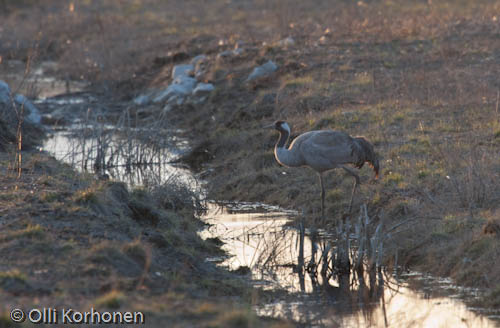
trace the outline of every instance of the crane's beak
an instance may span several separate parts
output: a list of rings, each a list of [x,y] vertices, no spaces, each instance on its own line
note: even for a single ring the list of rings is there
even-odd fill
[[[274,123],[261,127],[266,129],[270,128],[274,128],[275,126],[275,124]]]

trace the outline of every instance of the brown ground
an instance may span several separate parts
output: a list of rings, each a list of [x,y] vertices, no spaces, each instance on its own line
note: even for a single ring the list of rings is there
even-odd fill
[[[397,231],[392,231],[387,242],[387,264],[398,250],[400,264],[452,277],[462,284],[484,287],[492,291],[488,300],[492,306],[500,306],[500,266],[496,265],[500,257],[500,239],[498,233],[484,233],[486,225],[497,226],[500,219],[500,115],[499,104],[500,42],[499,3],[495,1],[334,1],[305,2],[301,1],[215,1],[205,4],[190,0],[175,4],[151,0],[139,2],[132,1],[78,4],[72,12],[65,1],[47,1],[45,6],[15,8],[3,3],[12,13],[5,20],[0,51],[4,59],[27,57],[35,42],[38,58],[58,60],[62,66],[61,76],[91,80],[101,92],[109,92],[121,99],[130,99],[149,87],[169,84],[171,67],[202,53],[210,55],[211,65],[206,78],[217,86],[206,104],[175,109],[172,118],[204,155],[203,175],[209,182],[210,198],[269,202],[315,214],[319,211],[317,176],[310,170],[279,168],[272,155],[277,133],[259,128],[277,119],[285,119],[292,125],[294,136],[307,130],[328,128],[342,130],[354,135],[364,135],[373,143],[381,159],[382,177],[378,184],[367,183],[372,174],[366,167],[361,171],[362,183],[354,205],[368,204],[370,213],[384,215],[390,227],[404,222]],[[346,207],[352,180],[336,171],[327,178],[327,209],[330,225],[341,216]],[[242,83],[254,66],[272,59],[279,67],[278,72],[269,78],[250,85]],[[245,54],[228,61],[216,60],[216,54],[234,47],[239,40],[244,41]],[[38,25],[18,23],[21,18],[42,21],[43,33],[37,35]],[[291,35],[297,43],[286,48],[275,42]]]

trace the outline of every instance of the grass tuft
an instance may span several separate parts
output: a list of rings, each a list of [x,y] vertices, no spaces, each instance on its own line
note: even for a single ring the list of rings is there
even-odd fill
[[[120,308],[125,301],[126,299],[125,295],[123,293],[116,290],[113,290],[95,300],[95,304],[97,308],[106,308],[115,310]]]

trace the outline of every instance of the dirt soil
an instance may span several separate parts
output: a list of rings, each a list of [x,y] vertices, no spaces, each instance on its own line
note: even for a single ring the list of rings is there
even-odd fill
[[[368,167],[361,170],[362,183],[355,200],[355,218],[360,205],[367,204],[370,214],[386,218],[386,264],[392,266],[397,252],[398,265],[454,278],[459,284],[486,288],[489,292],[486,302],[492,306],[500,307],[500,266],[491,264],[500,261],[500,121],[498,77],[500,73],[500,4],[496,1],[322,1],[308,2],[292,0],[268,1],[226,1],[170,3],[152,0],[78,4],[71,9],[68,3],[54,0],[39,6],[3,4],[7,9],[0,41],[3,60],[20,58],[28,62],[34,43],[38,60],[46,59],[57,60],[61,65],[60,76],[91,81],[93,89],[125,101],[153,88],[165,87],[170,83],[172,67],[201,54],[209,55],[209,68],[203,80],[215,84],[215,90],[204,104],[178,106],[171,111],[171,123],[184,130],[196,150],[188,160],[208,182],[208,196],[213,199],[260,201],[303,211],[311,222],[330,228],[342,217],[348,204],[352,179],[337,170],[326,178],[328,221],[317,220],[320,204],[317,176],[312,170],[283,168],[275,162],[273,151],[278,132],[260,128],[278,119],[285,119],[292,127],[292,138],[305,131],[329,128],[367,137],[380,157],[381,177],[378,183],[369,183],[372,173]],[[270,60],[279,68],[274,74],[249,84],[244,82],[253,68]],[[43,19],[44,33],[35,33],[38,27],[18,23],[25,18]],[[237,48],[244,49],[239,55],[221,58],[218,53]],[[279,42],[290,36],[294,43]]]

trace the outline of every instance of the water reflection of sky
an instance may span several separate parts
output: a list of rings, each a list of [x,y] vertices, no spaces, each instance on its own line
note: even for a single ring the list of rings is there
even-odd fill
[[[212,205],[204,220],[212,225],[200,234],[203,238],[218,237],[226,244],[222,247],[234,256],[226,260],[222,264],[234,270],[243,265],[252,268],[252,278],[258,285],[268,289],[274,287],[283,288],[292,293],[274,302],[255,307],[259,315],[289,318],[309,326],[326,327],[498,327],[500,321],[494,321],[487,317],[499,319],[500,311],[477,309],[475,313],[465,305],[461,299],[475,297],[477,290],[466,289],[453,285],[451,280],[424,276],[419,273],[404,274],[397,280],[390,275],[384,276],[384,282],[371,288],[367,281],[364,286],[344,289],[339,287],[339,282],[331,281],[327,284],[321,281],[314,285],[310,276],[305,273],[302,288],[299,276],[293,269],[293,264],[297,264],[298,250],[298,235],[295,229],[282,227],[289,221],[289,213],[282,213],[273,208],[270,212],[250,213],[246,211],[240,213],[236,210],[228,211]],[[306,236],[304,253],[307,262],[311,255],[311,245]],[[409,287],[418,284],[418,291]]]
[[[125,182],[131,186],[153,186],[164,183],[172,179],[183,182],[193,187],[193,189],[198,189],[198,183],[188,169],[172,165],[169,163],[179,155],[179,150],[174,151],[167,149],[154,149],[138,144],[131,143],[132,151],[124,150],[120,150],[125,146],[118,135],[108,135],[106,143],[108,148],[106,152],[106,162],[111,162],[112,166],[105,169],[103,173],[107,174],[111,179]],[[97,153],[98,143],[96,138],[84,138],[80,136],[75,137],[74,133],[74,129],[55,131],[45,142],[42,149],[47,151],[59,160],[69,164],[79,170],[85,170],[93,171],[93,164],[97,157]],[[140,164],[136,163],[136,159],[142,159],[145,163]],[[131,165],[127,165],[127,159],[130,159]],[[109,159],[112,152],[113,158]]]

